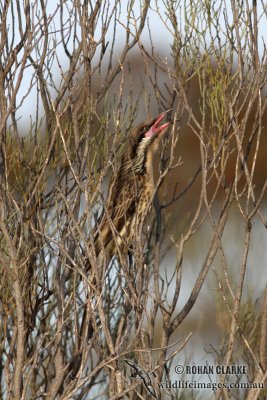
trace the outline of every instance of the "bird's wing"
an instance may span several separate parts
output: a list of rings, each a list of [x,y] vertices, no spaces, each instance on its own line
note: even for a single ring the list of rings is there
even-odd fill
[[[111,195],[109,194],[102,216],[96,230],[95,242],[96,252],[98,255],[103,247],[106,248],[114,237],[114,234],[122,237],[124,233],[127,229],[130,222],[135,211],[135,207],[137,199],[137,191],[135,186],[130,181],[121,186],[113,186]]]

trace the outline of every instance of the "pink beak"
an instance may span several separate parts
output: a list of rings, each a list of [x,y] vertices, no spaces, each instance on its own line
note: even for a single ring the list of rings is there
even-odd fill
[[[160,126],[159,125],[160,123],[168,112],[172,110],[170,109],[160,114],[149,130],[145,133],[145,137],[147,138],[151,138],[151,137],[160,133],[170,126],[171,122],[168,122]]]

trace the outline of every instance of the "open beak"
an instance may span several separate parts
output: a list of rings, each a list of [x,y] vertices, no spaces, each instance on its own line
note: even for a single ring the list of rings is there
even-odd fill
[[[171,111],[173,109],[170,109],[162,113],[156,118],[155,122],[151,125],[150,129],[146,132],[145,137],[147,138],[151,138],[151,137],[160,133],[170,126],[171,125],[171,121],[164,124],[160,126],[161,125],[159,125],[167,113]]]

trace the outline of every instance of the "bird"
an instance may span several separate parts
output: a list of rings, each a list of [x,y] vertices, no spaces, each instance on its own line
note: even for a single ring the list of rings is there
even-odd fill
[[[107,197],[103,204],[103,210],[94,227],[91,234],[96,260],[99,261],[101,253],[105,253],[104,261],[108,264],[113,256],[117,256],[118,252],[129,253],[132,249],[133,243],[138,234],[140,234],[145,220],[148,215],[154,192],[153,163],[153,158],[157,151],[160,142],[164,133],[171,124],[171,120],[161,125],[162,120],[170,110],[167,110],[156,117],[140,124],[129,131],[129,142],[122,156],[117,168],[115,168],[109,187]],[[86,259],[86,271],[91,270],[90,282],[90,286],[92,293],[88,294],[84,309],[80,331],[79,339],[92,337],[93,328],[86,305],[93,298],[94,288],[103,286],[98,274],[102,275],[102,270],[97,267],[102,263],[97,261],[96,269],[92,270],[92,265],[91,260]]]
[[[116,254],[118,249],[127,249],[133,242],[135,237],[139,234],[148,215],[154,191],[153,162],[153,158],[157,151],[160,142],[164,133],[170,125],[171,121],[166,122],[161,125],[162,120],[170,110],[167,110],[156,117],[140,124],[129,131],[129,144],[124,152],[118,167],[114,172],[110,184],[106,201],[104,203],[103,212],[99,220],[94,228],[94,243],[96,258],[104,250],[109,259]]]

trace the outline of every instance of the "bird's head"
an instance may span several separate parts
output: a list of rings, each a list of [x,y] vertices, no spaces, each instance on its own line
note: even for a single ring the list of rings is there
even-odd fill
[[[130,135],[130,158],[133,164],[136,173],[142,174],[145,173],[146,164],[148,153],[154,153],[157,148],[157,144],[161,141],[162,135],[166,130],[170,126],[171,122],[167,122],[161,125],[160,126],[161,122],[170,110],[167,110],[156,117],[152,119],[147,122],[141,124],[131,130]]]

